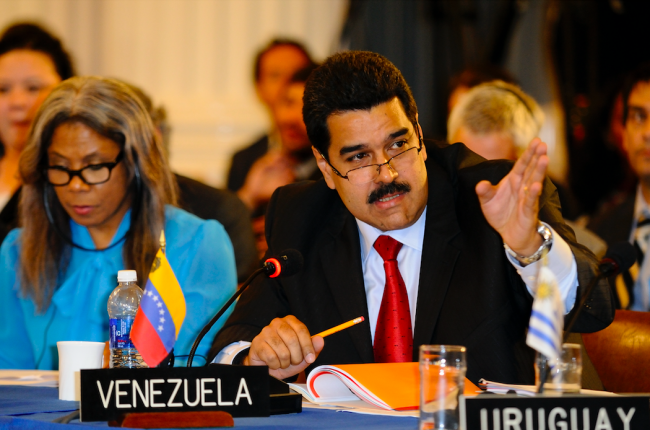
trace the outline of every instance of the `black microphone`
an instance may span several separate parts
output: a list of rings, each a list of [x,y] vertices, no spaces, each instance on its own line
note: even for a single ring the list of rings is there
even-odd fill
[[[298,251],[294,249],[286,249],[277,256],[273,256],[264,261],[262,267],[254,271],[248,278],[226,303],[222,307],[219,311],[204,327],[199,334],[194,342],[187,361],[187,367],[191,367],[197,349],[202,339],[230,306],[244,291],[257,276],[262,273],[271,278],[291,276],[299,272],[302,268],[304,261],[302,254]]]
[[[294,249],[287,249],[281,253],[278,257],[270,257],[264,262],[263,267],[264,272],[268,277],[273,278],[281,276],[290,276],[299,272],[302,268],[304,262],[302,254],[298,251]]]
[[[609,247],[606,254],[599,264],[599,269],[603,276],[608,277],[615,275],[630,269],[636,261],[637,255],[634,246],[627,242],[620,242]]]

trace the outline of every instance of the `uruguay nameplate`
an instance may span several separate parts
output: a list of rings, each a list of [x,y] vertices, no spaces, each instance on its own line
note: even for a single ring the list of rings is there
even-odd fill
[[[480,430],[627,430],[650,430],[650,396],[646,395],[599,396],[579,395],[565,395],[557,397],[544,396],[536,397],[520,397],[513,395],[492,395],[485,394],[470,398],[465,398],[461,403],[461,422],[465,429]]]
[[[256,417],[269,416],[269,379],[267,367],[214,365],[207,367],[184,368],[116,369],[81,370],[81,396],[80,415],[81,421],[106,421],[119,419],[123,414],[138,412],[223,411],[230,413],[234,417]]]

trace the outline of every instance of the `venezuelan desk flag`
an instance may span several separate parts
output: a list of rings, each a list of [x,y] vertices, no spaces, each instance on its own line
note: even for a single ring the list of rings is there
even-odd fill
[[[131,340],[146,363],[150,367],[155,367],[166,358],[173,348],[186,314],[186,306],[183,293],[171,267],[162,249],[156,255],[131,331]]]
[[[561,350],[564,312],[564,306],[562,302],[556,277],[553,273],[546,265],[546,257],[544,257],[543,265],[540,269],[538,274],[537,285],[532,310],[526,342],[530,347],[536,350],[548,358],[553,360],[557,358]]]

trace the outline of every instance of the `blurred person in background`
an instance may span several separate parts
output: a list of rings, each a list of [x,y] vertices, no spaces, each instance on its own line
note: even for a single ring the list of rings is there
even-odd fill
[[[311,152],[311,144],[308,137],[302,114],[304,89],[306,80],[317,65],[312,63],[293,74],[289,81],[281,90],[278,98],[273,107],[273,115],[276,125],[276,129],[281,141],[281,147],[268,149],[267,153],[254,162],[247,174],[244,183],[236,193],[251,210],[253,215],[253,230],[255,234],[259,256],[262,257],[267,248],[264,232],[264,215],[267,204],[275,190],[279,187],[296,181],[308,179],[312,180],[319,179],[322,175]],[[237,154],[233,160],[233,170],[236,163]]]
[[[60,82],[73,76],[74,72],[70,57],[58,39],[36,24],[28,23],[20,23],[8,27],[0,37],[0,244],[9,231],[18,225],[18,206],[21,182],[18,172],[18,162],[20,154],[25,144],[30,126],[37,111],[43,101],[54,87]]]
[[[473,151],[487,159],[503,159],[516,160],[525,150],[530,142],[538,133],[544,120],[544,114],[533,98],[529,96],[515,85],[500,81],[494,81],[476,86],[466,92],[451,111],[448,122],[448,142],[462,142]]]
[[[236,261],[238,282],[244,282],[251,273],[258,267],[259,259],[250,219],[250,212],[236,194],[228,190],[217,189],[198,181],[173,172],[178,188],[178,207],[203,219],[213,219],[219,221],[224,227],[232,242]],[[139,98],[151,116],[156,131],[160,136],[167,156],[169,157],[171,127],[168,121],[166,110],[163,106],[155,107],[151,99],[141,88],[127,83]]]
[[[25,369],[57,369],[56,342],[64,340],[104,341],[108,337],[109,321],[106,309],[108,297],[117,284],[118,270],[133,269],[137,271],[139,284],[144,285],[158,249],[161,230],[165,232],[167,258],[184,293],[187,313],[174,348],[177,359],[189,353],[194,337],[236,289],[235,261],[231,243],[222,225],[213,220],[205,221],[173,206],[176,200],[176,185],[168,165],[166,155],[146,108],[130,87],[119,81],[95,77],[77,77],[65,81],[55,88],[39,109],[20,160],[20,173],[23,184],[20,206],[22,228],[11,231],[0,248],[0,368]],[[208,344],[197,349],[197,355],[206,355]]]
[[[525,150],[529,142],[537,136],[544,121],[544,113],[536,101],[517,86],[503,81],[493,81],[476,86],[469,90],[451,111],[448,122],[449,143],[462,142],[474,152],[489,160],[498,159],[516,160]],[[571,222],[577,214],[575,203],[568,190],[560,184],[556,184],[561,204],[562,214],[568,224],[574,229],[578,242],[583,244],[599,256],[605,255],[606,247],[605,242],[592,232]]]
[[[292,182],[297,178],[293,169],[296,164],[312,161],[310,146],[305,131],[305,142],[283,140],[293,137],[282,133],[282,129],[279,125],[276,113],[276,106],[291,79],[297,72],[314,64],[307,50],[298,42],[285,39],[275,39],[256,55],[254,71],[255,85],[258,96],[268,110],[273,123],[272,129],[269,133],[250,145],[234,154],[228,176],[227,187],[238,194],[241,199],[251,210],[254,216],[263,214],[263,207],[275,188]]]
[[[625,128],[623,122],[623,102],[622,89],[624,78],[618,78],[603,93],[600,99],[595,101],[587,119],[584,140],[576,140],[570,151],[569,183],[583,216],[588,222],[588,218],[619,204],[628,196],[636,190],[636,177],[629,163],[623,143]]]
[[[650,241],[650,181],[650,63],[646,63],[632,72],[626,80],[622,91],[624,132],[623,133],[623,145],[631,167],[638,181],[638,185],[624,198],[620,199],[619,203],[608,208],[593,218],[589,226],[609,244],[626,241],[635,245],[637,252],[637,263],[629,271],[609,281],[615,291],[619,308],[640,311],[650,311],[650,257],[648,257],[648,245]]]

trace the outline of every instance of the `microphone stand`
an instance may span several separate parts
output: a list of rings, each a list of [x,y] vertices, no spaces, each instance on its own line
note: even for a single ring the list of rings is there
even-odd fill
[[[265,266],[254,271],[249,277],[228,301],[224,305],[214,317],[206,324],[197,337],[191,349],[187,362],[187,367],[192,367],[192,363],[197,349],[202,339],[230,306],[245,290],[258,275],[268,270],[269,269]]]

